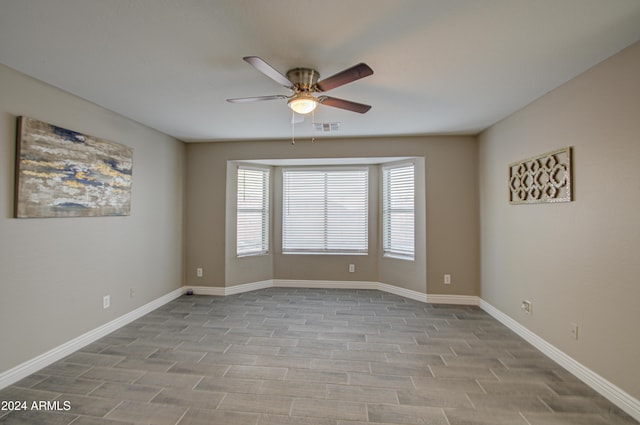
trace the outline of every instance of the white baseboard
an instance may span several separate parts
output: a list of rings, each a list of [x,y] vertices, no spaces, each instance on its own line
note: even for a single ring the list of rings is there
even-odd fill
[[[128,313],[71,340],[40,355],[0,374],[0,390],[19,381],[24,378],[57,361],[88,345],[131,322],[166,304],[182,295],[183,289],[179,288]]]
[[[272,280],[266,280],[264,281],[255,282],[239,285],[231,286],[225,288],[225,295],[230,295],[262,289],[269,288],[273,286]]]
[[[191,286],[185,286],[183,289],[185,293],[190,290],[196,295],[219,296],[223,296],[227,295],[225,287],[213,287]],[[238,285],[241,286],[243,285]]]
[[[425,302],[436,304],[470,305],[478,306],[480,301],[479,297],[475,296],[457,295],[433,294],[427,294],[427,301]]]
[[[427,299],[427,295],[426,294],[411,290],[383,283],[377,283],[377,287],[375,289],[385,292],[426,303]]]
[[[363,281],[334,281],[312,280],[273,279],[258,282],[236,285],[228,287],[186,287],[185,289],[192,289],[196,295],[208,295],[223,296],[235,294],[273,287],[302,288],[355,289],[359,289],[378,290],[422,302],[441,304],[476,305],[479,303],[479,298],[475,296],[427,294],[379,282]]]
[[[513,331],[561,366],[628,414],[636,420],[640,422],[640,400],[633,397],[620,388],[580,363],[543,339],[504,313],[485,301],[480,299],[480,307],[490,315]]]
[[[356,289],[379,290],[419,301],[426,302],[426,295],[418,292],[390,285],[377,282],[361,281],[333,281],[311,280],[277,279],[263,281],[236,285],[228,287],[185,287],[185,290],[193,290],[194,294],[199,295],[212,295],[223,296],[235,294],[273,287],[292,288],[315,288],[338,289]]]
[[[274,287],[303,288],[313,288],[342,289],[377,289],[377,282],[357,281],[332,281],[310,280],[299,280],[279,279],[275,279],[272,281]]]
[[[223,296],[227,296],[247,292],[273,287],[272,280],[266,280],[264,281],[254,282],[245,284],[241,284],[227,287],[216,287],[194,286],[186,286],[183,288],[183,292],[190,290],[196,295]]]

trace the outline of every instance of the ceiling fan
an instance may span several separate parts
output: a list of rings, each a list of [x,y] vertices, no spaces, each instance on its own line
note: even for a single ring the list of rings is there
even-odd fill
[[[368,76],[373,74],[373,70],[364,63],[360,63],[318,82],[320,75],[316,70],[309,68],[294,68],[288,71],[285,76],[262,59],[256,56],[247,56],[242,59],[250,64],[259,71],[281,85],[293,91],[292,96],[276,95],[226,99],[232,103],[239,103],[283,99],[287,99],[288,106],[295,112],[299,114],[307,114],[313,111],[320,104],[365,114],[372,106],[351,101],[323,95],[317,97],[312,94],[327,91]]]

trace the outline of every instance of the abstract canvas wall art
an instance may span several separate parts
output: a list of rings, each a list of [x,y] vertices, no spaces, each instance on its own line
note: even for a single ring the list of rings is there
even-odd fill
[[[572,201],[572,153],[571,148],[567,147],[532,158],[509,164],[509,200],[511,204],[547,203],[568,202]]]
[[[18,117],[16,160],[16,181],[15,218],[115,216],[130,215],[133,157],[133,149],[124,145],[73,131],[27,117]]]

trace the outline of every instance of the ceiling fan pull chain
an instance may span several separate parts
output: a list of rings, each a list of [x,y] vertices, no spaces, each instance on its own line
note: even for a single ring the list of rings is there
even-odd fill
[[[291,127],[291,144],[294,145],[295,145],[295,126],[294,122],[295,112],[292,112]]]
[[[314,128],[315,122],[315,110],[311,112],[312,118],[312,128]],[[313,144],[315,141],[315,136],[312,136],[311,141]]]

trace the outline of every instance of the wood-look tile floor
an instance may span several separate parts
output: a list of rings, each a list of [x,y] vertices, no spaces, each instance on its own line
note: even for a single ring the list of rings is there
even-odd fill
[[[184,296],[172,302],[0,392],[0,400],[27,402],[28,411],[0,411],[0,423],[12,424],[109,425],[140,424],[177,425],[343,425],[386,424],[476,425],[628,425],[636,422],[477,307],[425,304],[379,291],[357,290],[272,288],[225,297]],[[31,410],[32,402],[53,401],[45,410]]]

